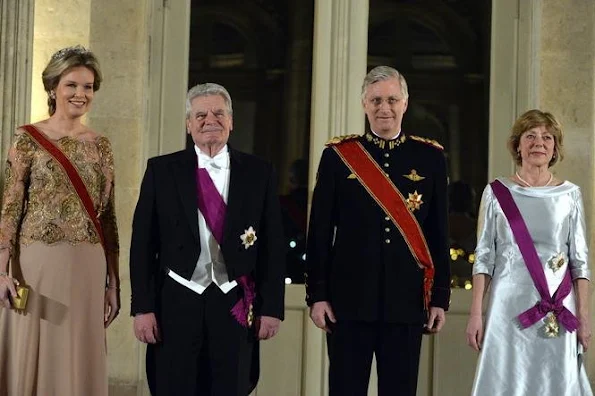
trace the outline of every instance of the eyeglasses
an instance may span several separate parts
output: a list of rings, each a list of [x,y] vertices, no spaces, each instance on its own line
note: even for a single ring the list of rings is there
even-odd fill
[[[390,96],[392,97],[385,98],[375,97],[368,100],[369,103],[377,107],[380,106],[385,102],[391,106],[396,104],[405,99],[401,98]]]

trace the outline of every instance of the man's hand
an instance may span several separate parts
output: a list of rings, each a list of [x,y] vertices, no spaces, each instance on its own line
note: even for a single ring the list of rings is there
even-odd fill
[[[266,340],[271,338],[275,336],[279,329],[281,321],[277,318],[268,316],[257,316],[255,320],[255,328],[258,340]]]
[[[327,318],[332,323],[336,323],[336,319],[330,304],[328,301],[320,301],[313,304],[310,309],[310,317],[316,326],[321,329],[328,333],[332,333],[329,326],[330,323],[327,323]]]
[[[135,315],[134,320],[134,332],[137,339],[143,343],[147,343],[154,344],[160,341],[160,334],[156,319],[155,314],[151,312],[152,313],[144,313]]]
[[[445,313],[443,308],[435,307],[430,307],[429,318],[427,323],[425,326],[425,330],[430,333],[433,334],[437,333],[441,330],[445,323]]]

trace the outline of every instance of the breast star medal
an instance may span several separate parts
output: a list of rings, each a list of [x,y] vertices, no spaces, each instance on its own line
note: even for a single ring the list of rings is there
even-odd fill
[[[422,200],[422,194],[419,194],[416,189],[413,193],[409,193],[406,201],[408,209],[411,211],[419,210],[421,206],[424,202]]]
[[[240,236],[241,241],[244,246],[246,250],[247,249],[252,246],[253,246],[257,239],[257,237],[255,231],[251,225],[248,229],[245,229],[245,233]]]
[[[417,182],[422,180],[426,178],[424,177],[419,175],[415,169],[411,169],[410,174],[404,175],[402,176],[412,181]]]
[[[548,262],[549,267],[551,268],[554,273],[557,271],[564,265],[565,261],[563,253],[558,253],[557,255],[551,258]]]
[[[554,338],[558,336],[559,335],[559,331],[560,329],[558,321],[554,313],[550,312],[547,316],[545,322],[545,335],[549,338]]]

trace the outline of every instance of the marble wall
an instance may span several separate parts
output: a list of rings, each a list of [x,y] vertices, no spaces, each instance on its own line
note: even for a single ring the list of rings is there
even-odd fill
[[[146,1],[130,0],[92,0],[90,12],[90,33],[89,44],[100,59],[105,81],[89,119],[90,126],[108,136],[113,146],[116,171],[116,207],[120,236],[120,269],[122,308],[120,316],[108,330],[108,361],[111,395],[121,395],[136,394],[136,386],[143,377],[144,347],[134,338],[130,314],[130,288],[128,263],[132,218],[137,199],[144,166],[143,141],[145,128],[146,86],[148,71],[148,43]]]
[[[595,258],[595,234],[593,227],[595,216],[594,143],[595,137],[595,2],[579,0],[542,0],[539,60],[541,72],[539,78],[539,107],[556,115],[562,124],[565,135],[564,143],[566,155],[564,161],[556,166],[556,173],[565,179],[571,180],[582,188],[590,240],[590,259],[592,263]],[[588,353],[588,370],[591,383],[595,383],[595,349],[592,345]],[[591,319],[595,310],[594,298],[591,298]]]

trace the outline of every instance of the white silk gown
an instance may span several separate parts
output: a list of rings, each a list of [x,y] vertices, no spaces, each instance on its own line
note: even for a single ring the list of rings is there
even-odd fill
[[[541,299],[518,248],[507,220],[489,184],[484,190],[478,220],[478,237],[473,274],[488,274],[491,278],[488,293],[488,301],[482,347],[479,357],[472,392],[473,396],[588,396],[593,395],[586,373],[583,361],[582,348],[578,343],[576,331],[570,334],[560,323],[559,336],[549,338],[545,331],[545,318],[525,329],[521,328],[517,316],[533,306]],[[572,279],[583,278],[589,279],[587,242],[581,193],[579,187],[567,181],[558,186],[528,188],[519,186],[505,178],[499,178],[501,182],[510,190],[530,233],[542,264],[551,294],[558,288],[569,265]],[[564,299],[564,305],[576,315],[576,300],[574,290]]]

